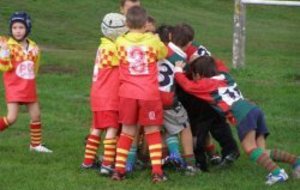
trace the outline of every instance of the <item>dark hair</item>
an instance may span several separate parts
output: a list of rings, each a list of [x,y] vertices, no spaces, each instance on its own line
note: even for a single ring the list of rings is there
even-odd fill
[[[174,28],[173,26],[169,25],[162,25],[158,27],[156,31],[156,32],[159,36],[162,42],[167,43],[169,43],[171,41],[170,36],[171,35]]]
[[[125,3],[128,1],[135,3],[135,2],[139,2],[139,0],[121,0],[120,2],[120,6],[123,7],[124,7]]]
[[[147,20],[148,23],[153,23],[155,26],[156,22],[155,18],[150,15],[148,15]]]
[[[182,26],[180,27],[183,27],[185,32],[185,35],[187,35],[191,42],[192,41],[194,40],[194,37],[195,33],[193,28],[191,28],[193,27],[185,23],[184,23],[180,25]]]
[[[201,56],[197,58],[191,63],[191,67],[190,68],[192,73],[194,74],[198,74],[202,77],[204,77],[208,78],[214,76],[218,74],[218,72],[216,68],[215,59],[210,56]]]
[[[140,29],[145,26],[146,23],[148,18],[147,11],[143,8],[139,6],[134,6],[129,9],[126,15],[126,19],[127,25],[129,28],[130,29]]]
[[[192,27],[186,24],[180,24],[175,26],[172,32],[172,39],[171,41],[176,45],[180,47],[182,47],[186,46],[189,42],[193,41],[194,37],[194,31]]]

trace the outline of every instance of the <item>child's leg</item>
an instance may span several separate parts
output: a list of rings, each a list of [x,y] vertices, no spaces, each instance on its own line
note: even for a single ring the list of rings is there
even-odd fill
[[[126,166],[126,171],[128,172],[132,172],[133,170],[133,168],[135,164],[137,155],[138,143],[140,137],[139,133],[140,135],[140,128],[142,128],[138,125],[136,134],[135,135],[133,142],[128,155]]]
[[[171,159],[175,159],[176,164],[182,164],[182,159],[179,147],[180,147],[179,142],[179,140],[178,135],[169,135],[166,139],[166,141],[165,139],[168,148],[169,154],[171,158]],[[177,160],[178,159],[180,160]]]
[[[272,160],[266,152],[261,148],[257,146],[256,139],[256,132],[253,130],[246,134],[241,143],[244,150],[249,156],[251,160],[256,162],[256,163],[264,168],[269,172],[275,175],[278,175],[280,172],[280,167],[274,162]]]
[[[116,159],[115,170],[118,173],[123,175],[124,173],[125,175],[125,170],[128,154],[132,144],[136,131],[136,126],[134,125],[123,125],[121,134],[119,139],[117,143]],[[114,176],[113,175],[113,179],[117,180],[121,180],[118,178],[114,178]]]
[[[187,165],[191,166],[195,166],[195,159],[193,147],[193,138],[190,126],[189,125],[183,129],[180,134],[181,138],[181,141],[183,149],[183,157],[185,160],[187,164]]]
[[[42,136],[41,121],[41,117],[40,110],[38,102],[33,102],[35,103],[31,103],[27,104],[28,111],[30,115],[31,119],[30,127],[31,145],[31,146],[35,147],[41,145],[42,143]]]
[[[221,158],[218,153],[216,149],[216,147],[213,141],[212,137],[209,132],[208,134],[205,141],[206,141],[205,144],[205,148],[204,146],[205,151],[207,154],[210,160],[210,163],[214,165],[216,165],[220,164],[222,159]]]
[[[49,149],[43,145],[42,144],[42,130],[40,109],[38,101],[33,103],[31,103],[27,104],[28,111],[31,119],[30,128],[30,135],[31,139],[30,146],[30,150],[33,151],[47,153],[52,153],[52,150]]]
[[[85,151],[84,160],[82,166],[84,168],[91,168],[93,164],[94,163],[98,148],[99,148],[100,140],[100,136],[102,131],[100,129],[92,128],[91,127],[90,133],[88,137],[86,142]]]
[[[151,161],[152,169],[152,174],[156,174],[163,175],[161,159],[162,157],[162,140],[160,132],[160,127],[158,126],[148,126],[144,128],[147,141],[149,148],[150,157]]]
[[[106,134],[104,142],[103,140],[104,148],[104,152],[102,166],[109,166],[111,167],[114,163],[115,162],[116,148],[117,141],[116,136],[118,132],[118,130],[119,129],[110,127],[109,129],[108,127]]]
[[[8,103],[7,106],[7,110],[8,112],[6,117],[4,117],[0,118],[0,132],[5,130],[8,126],[13,124],[17,119],[18,114],[19,110],[19,104],[17,103]]]
[[[215,111],[211,113],[215,114],[213,115],[214,119],[211,123],[210,130],[210,132],[212,136],[219,144],[221,148],[221,151],[223,160],[222,164],[229,163],[235,160],[240,156],[239,151],[236,140],[234,138],[231,129],[229,125],[224,118],[220,117]]]

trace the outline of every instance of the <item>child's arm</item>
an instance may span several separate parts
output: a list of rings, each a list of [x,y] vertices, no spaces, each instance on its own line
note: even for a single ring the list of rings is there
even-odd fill
[[[176,62],[176,66],[174,70],[175,72],[175,79],[178,84],[182,87],[184,91],[199,98],[209,102],[212,100],[210,94],[210,93],[215,91],[216,89],[216,85],[213,80],[209,79],[200,79],[196,81],[189,80],[183,72],[183,68],[185,65],[186,64],[180,61],[178,62]]]
[[[12,69],[12,65],[10,59],[10,51],[6,43],[6,40],[5,39],[0,37],[0,71],[1,71],[5,72],[10,70]]]

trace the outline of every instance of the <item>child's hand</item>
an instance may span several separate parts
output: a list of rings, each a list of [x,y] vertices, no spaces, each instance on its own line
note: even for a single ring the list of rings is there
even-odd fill
[[[186,64],[184,61],[178,61],[176,62],[175,63],[176,68],[177,67],[184,68]]]

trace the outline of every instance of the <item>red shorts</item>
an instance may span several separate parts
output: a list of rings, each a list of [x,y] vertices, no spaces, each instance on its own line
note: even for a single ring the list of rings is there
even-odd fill
[[[93,128],[98,129],[106,129],[110,127],[117,128],[120,126],[118,121],[119,119],[118,112],[116,111],[95,111],[97,112],[93,112]]]
[[[120,119],[120,123],[127,125],[137,125],[137,124],[145,126],[162,125],[163,123],[163,111],[162,102],[159,100],[150,101],[148,100],[141,100],[137,99],[125,98],[121,97],[120,100],[119,114]]]

